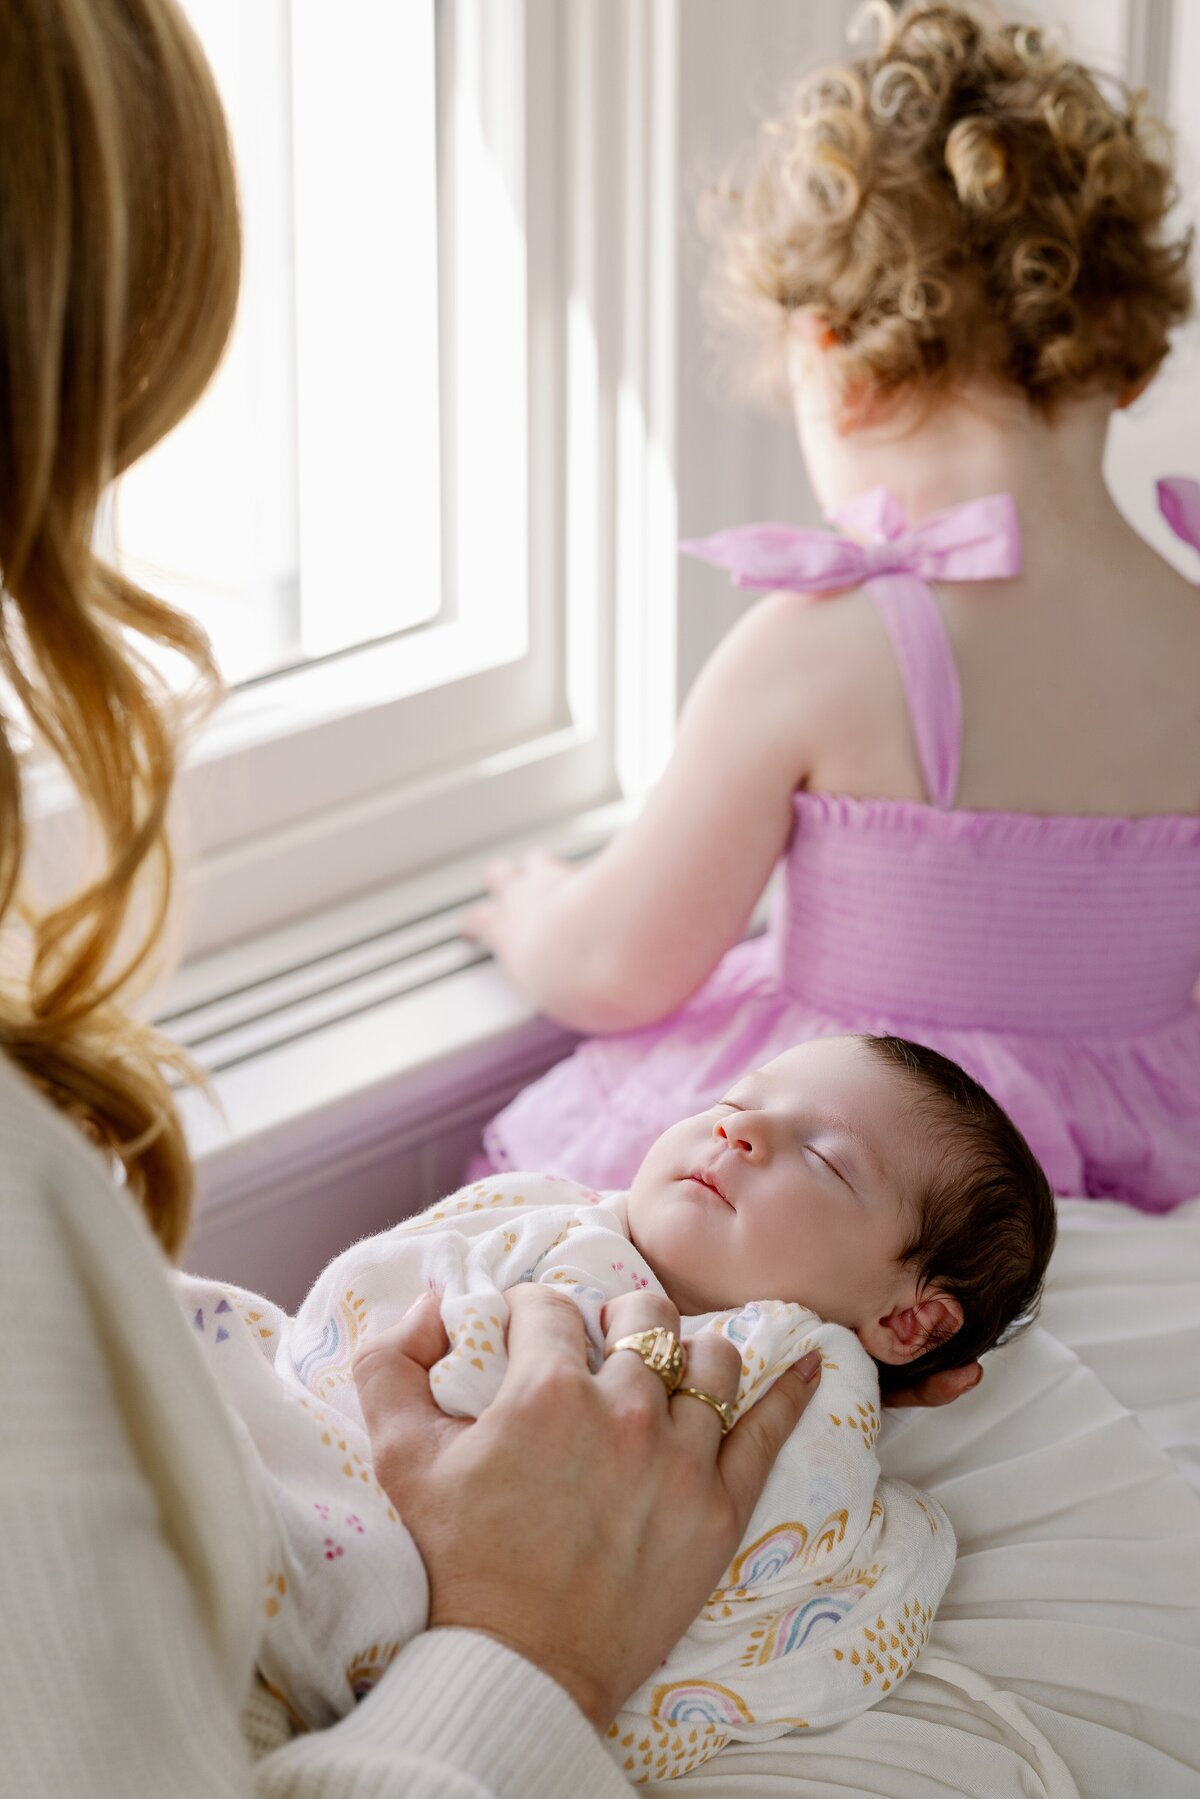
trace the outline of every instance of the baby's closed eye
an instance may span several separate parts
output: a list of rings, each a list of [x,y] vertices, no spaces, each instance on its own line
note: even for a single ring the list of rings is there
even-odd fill
[[[836,1182],[859,1200],[862,1196],[859,1186],[855,1184],[857,1173],[851,1164],[851,1172],[847,1172],[839,1160],[834,1160],[828,1152],[818,1149],[810,1143],[805,1143],[804,1149],[810,1159],[818,1165],[821,1172],[820,1177],[831,1187]]]

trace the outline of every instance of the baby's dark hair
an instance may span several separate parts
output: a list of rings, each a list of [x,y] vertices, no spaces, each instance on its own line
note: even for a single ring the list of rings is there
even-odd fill
[[[963,1306],[963,1326],[902,1366],[879,1364],[882,1390],[908,1384],[938,1370],[960,1366],[1015,1335],[1035,1316],[1056,1234],[1054,1193],[1037,1159],[1012,1121],[986,1090],[954,1062],[925,1046],[895,1036],[865,1036],[860,1040],[869,1053],[904,1074],[912,1084],[916,1119],[926,1127],[930,1170],[909,1198],[917,1223],[900,1261],[916,1271],[921,1287],[935,1284]]]

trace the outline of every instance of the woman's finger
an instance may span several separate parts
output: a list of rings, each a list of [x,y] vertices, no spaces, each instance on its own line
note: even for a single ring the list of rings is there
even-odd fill
[[[724,1432],[722,1411],[712,1400],[731,1407],[737,1395],[740,1373],[740,1355],[734,1344],[717,1332],[704,1330],[688,1339],[686,1371],[682,1385],[670,1399],[671,1418],[678,1436],[698,1449],[714,1452]]]
[[[781,1375],[767,1394],[742,1416],[720,1448],[719,1466],[725,1486],[735,1508],[740,1530],[744,1528],[778,1454],[796,1426],[818,1387],[821,1363],[819,1350],[810,1351]]]
[[[547,1285],[527,1281],[505,1291],[510,1313],[507,1341],[508,1363],[501,1385],[500,1393],[511,1386],[524,1390],[534,1383],[541,1383],[549,1373],[587,1375],[587,1349],[582,1314],[572,1299]]]
[[[352,1370],[380,1484],[388,1489],[398,1461],[416,1462],[429,1457],[445,1436],[464,1427],[464,1421],[450,1419],[437,1407],[430,1388],[428,1370],[450,1347],[435,1295],[424,1295],[394,1327],[367,1341],[353,1360]]]
[[[977,1361],[956,1368],[938,1371],[911,1385],[888,1390],[884,1403],[890,1407],[935,1407],[951,1403],[979,1384],[983,1377],[983,1366]]]
[[[664,1407],[668,1396],[667,1385],[636,1350],[615,1350],[615,1345],[622,1337],[658,1328],[670,1332],[681,1341],[681,1328],[678,1310],[665,1295],[646,1290],[619,1295],[604,1307],[602,1317],[605,1334],[605,1361],[599,1377],[614,1395],[639,1396],[644,1400],[650,1399],[656,1390],[661,1394]]]
[[[681,1331],[679,1311],[665,1294],[645,1289],[622,1294],[607,1302],[603,1307],[601,1319],[605,1334],[606,1353],[619,1337],[641,1330],[658,1327],[668,1329],[679,1336]]]

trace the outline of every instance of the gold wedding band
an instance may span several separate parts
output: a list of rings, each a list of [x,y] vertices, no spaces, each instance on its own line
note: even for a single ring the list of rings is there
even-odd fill
[[[617,1340],[607,1352],[608,1356],[620,1350],[630,1350],[639,1355],[644,1362],[662,1381],[668,1393],[672,1394],[680,1387],[685,1367],[685,1351],[678,1337],[665,1327],[654,1327],[649,1329],[626,1335]]]
[[[720,1418],[722,1436],[728,1434],[737,1419],[734,1406],[704,1391],[687,1386],[680,1385],[675,1390],[674,1397],[687,1396],[699,1399],[714,1409]]]

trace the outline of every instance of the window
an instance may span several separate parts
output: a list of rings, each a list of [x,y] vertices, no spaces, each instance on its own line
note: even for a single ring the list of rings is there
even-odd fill
[[[739,0],[689,8],[674,0],[280,0],[183,0],[210,52],[231,115],[245,200],[247,285],[229,364],[193,418],[122,484],[117,526],[137,573],[208,622],[235,690],[196,746],[182,783],[185,855],[196,870],[184,948],[192,962],[312,920],[316,951],[338,946],[338,910],[374,894],[402,920],[434,892],[465,891],[488,845],[557,834],[561,820],[643,788],[669,748],[677,701],[737,607],[719,573],[675,563],[676,513],[685,536],[758,515],[816,520],[788,420],[757,420],[720,395],[696,299],[704,259],[690,224],[697,195],[776,100],[784,72],[840,51],[858,0],[756,0],[752,31]],[[1141,74],[1164,80],[1192,15],[1161,0],[1127,0],[1087,20],[1115,51],[1143,44]],[[1151,397],[1113,447],[1122,469],[1147,436],[1182,432],[1187,407]],[[52,828],[67,812],[48,779],[37,802]],[[1045,0],[1056,18],[1087,9]]]
[[[190,417],[118,484],[117,540],[130,573],[200,617],[208,628],[227,680],[234,684],[410,629],[437,616],[442,606],[437,85],[434,8],[429,4],[326,9],[279,0],[184,0],[224,94],[238,160],[244,224],[244,271],[238,322],[223,367]],[[396,501],[405,496],[403,545],[396,544]]]
[[[195,746],[181,782],[184,860],[195,869],[184,947],[192,962],[312,919],[315,953],[332,942],[319,921],[362,895],[393,893],[402,919],[402,885],[527,832],[542,835],[636,782],[651,714],[670,720],[670,670],[674,569],[668,354],[655,355],[668,318],[674,221],[671,34],[675,9],[608,8],[598,0],[352,0],[330,9],[302,0],[184,0],[212,61],[229,110],[245,203],[246,271],[242,310],[226,364],[196,414],[121,483],[115,531],[132,573],[204,619],[231,680],[231,695]],[[619,668],[634,699],[613,707]],[[656,79],[669,103],[650,108]]]

